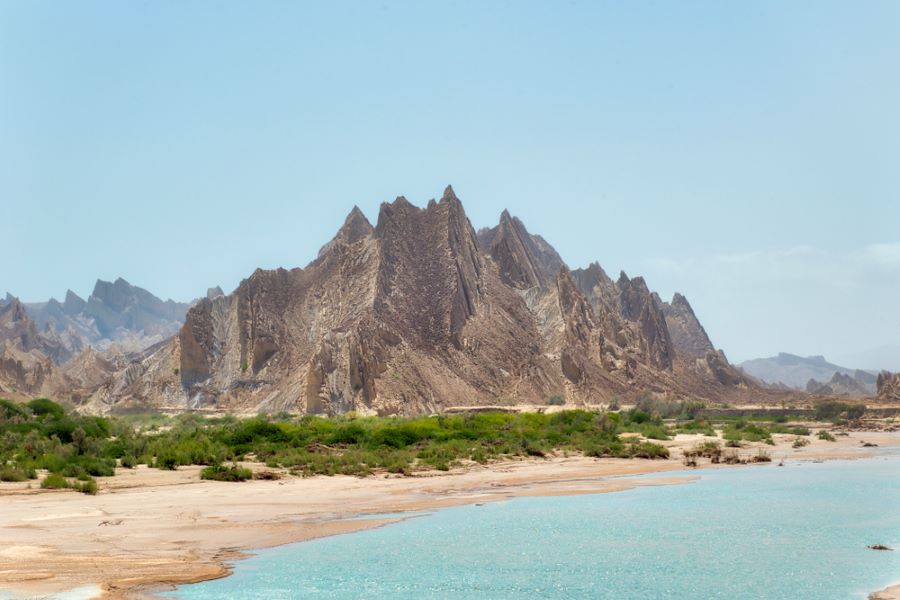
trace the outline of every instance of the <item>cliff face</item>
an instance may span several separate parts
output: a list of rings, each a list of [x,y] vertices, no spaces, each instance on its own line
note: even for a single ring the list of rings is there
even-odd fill
[[[100,408],[141,404],[193,407],[213,406],[235,411],[296,410],[314,413],[339,413],[351,410],[382,414],[434,412],[450,406],[492,404],[504,399],[541,404],[552,396],[564,396],[571,405],[608,401],[617,395],[647,390],[716,398],[747,382],[720,376],[729,366],[722,356],[714,371],[703,355],[704,368],[679,364],[665,313],[642,278],[622,276],[614,284],[596,264],[584,270],[569,271],[552,247],[504,210],[498,226],[475,233],[458,198],[449,186],[440,200],[420,209],[403,198],[382,205],[375,227],[355,207],[333,240],[322,248],[317,258],[303,269],[257,270],[230,295],[210,294],[190,309],[177,337],[120,371],[89,400]]]

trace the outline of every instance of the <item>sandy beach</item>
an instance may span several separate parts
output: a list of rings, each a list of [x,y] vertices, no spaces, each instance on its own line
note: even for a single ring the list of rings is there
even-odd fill
[[[620,478],[627,475],[683,470],[680,452],[695,445],[703,436],[681,435],[665,443],[673,453],[670,460],[591,459],[578,456],[515,461],[456,469],[448,473],[429,472],[410,477],[385,475],[362,478],[339,476],[228,483],[199,480],[197,466],[168,472],[140,467],[100,481],[101,492],[93,497],[70,491],[29,490],[26,484],[0,483],[0,589],[27,596],[96,586],[105,598],[138,598],[177,584],[227,576],[230,562],[255,549],[380,526],[397,520],[393,513],[428,510],[455,505],[497,501],[519,496],[614,492],[635,486],[687,483],[695,477],[682,474],[645,481]],[[830,443],[811,436],[809,446],[792,449],[793,435],[775,435],[776,447],[750,443],[740,453],[750,458],[763,447],[773,455],[772,469],[778,461],[861,458],[872,454],[863,441],[885,446],[900,446],[900,433],[855,432]],[[896,587],[871,596],[883,600],[900,598],[900,588]],[[700,468],[731,468],[703,463]],[[361,515],[374,517],[347,520]]]
[[[881,591],[874,593],[869,596],[869,600],[900,600],[900,584],[893,585]]]

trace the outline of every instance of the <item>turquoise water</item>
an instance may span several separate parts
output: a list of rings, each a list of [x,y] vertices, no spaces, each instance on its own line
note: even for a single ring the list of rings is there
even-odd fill
[[[640,599],[819,600],[858,598],[900,579],[900,552],[876,552],[865,547],[876,542],[900,547],[900,456],[887,455],[872,459],[700,471],[701,478],[692,484],[638,488],[616,493],[579,496],[523,498],[500,503],[446,509],[378,529],[263,550],[253,557],[237,563],[232,577],[183,587],[168,596],[187,599],[224,598],[341,598],[563,599],[578,598]]]

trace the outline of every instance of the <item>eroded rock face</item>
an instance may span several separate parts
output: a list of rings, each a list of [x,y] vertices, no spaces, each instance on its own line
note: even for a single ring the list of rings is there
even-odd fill
[[[751,382],[741,371],[730,364],[725,355],[721,350],[717,351],[712,350],[707,352],[704,358],[706,365],[717,381],[726,386],[752,386]]]
[[[900,402],[900,373],[892,373],[884,371],[878,375],[876,384],[877,388],[877,401],[882,402]]]
[[[0,309],[0,343],[9,342],[25,352],[36,348],[41,344],[36,325],[29,317],[24,305],[16,298],[10,298]]]
[[[20,398],[24,399],[43,394],[48,388],[48,383],[53,373],[53,365],[49,358],[37,352],[25,352],[17,348],[8,342],[4,342],[0,347],[0,392],[5,397]]]
[[[492,229],[481,230],[478,234],[478,239],[484,252],[488,253],[497,265],[502,279],[507,284],[518,289],[526,289],[549,284],[564,264],[556,251],[539,236],[531,235],[519,219],[513,217],[505,209],[501,215],[499,226]]]
[[[639,326],[641,335],[639,339],[643,346],[645,353],[652,365],[662,369],[672,369],[674,353],[665,317],[655,301],[642,277],[628,278],[626,274],[622,272],[616,284],[619,291],[619,300],[620,312],[625,319],[635,323]]]
[[[381,206],[375,227],[354,207],[335,237],[321,249],[316,259],[303,269],[258,270],[228,295],[211,294],[188,311],[184,325],[174,340],[133,360],[91,399],[102,406],[152,404],[187,407],[214,406],[234,411],[289,410],[334,414],[354,410],[371,414],[414,414],[438,411],[449,406],[492,404],[502,399],[541,404],[554,395],[564,395],[572,406],[608,401],[615,395],[645,390],[712,397],[741,379],[731,376],[725,356],[697,358],[705,366],[673,367],[675,353],[664,313],[642,278],[610,280],[597,263],[584,270],[570,271],[551,247],[505,211],[496,227],[476,233],[451,187],[422,209],[401,198]],[[694,315],[686,301],[676,309]]]
[[[703,358],[710,352],[714,352],[715,350],[705,330],[697,318],[687,299],[679,293],[675,293],[671,303],[662,302],[654,293],[654,299],[664,315],[671,341],[677,355],[691,359]]]

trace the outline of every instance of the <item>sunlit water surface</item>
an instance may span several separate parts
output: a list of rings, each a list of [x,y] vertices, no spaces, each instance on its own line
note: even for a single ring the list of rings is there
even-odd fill
[[[181,587],[169,596],[186,599],[239,598],[277,599],[296,598],[466,598],[518,599],[522,598],[699,599],[757,600],[762,599],[819,600],[859,598],[900,579],[900,552],[870,551],[866,544],[900,545],[900,456],[886,453],[871,459],[697,471],[701,479],[690,484],[639,488],[617,493],[575,496],[522,498],[500,503],[445,509],[385,527],[264,550],[235,565],[235,573],[228,578]]]

